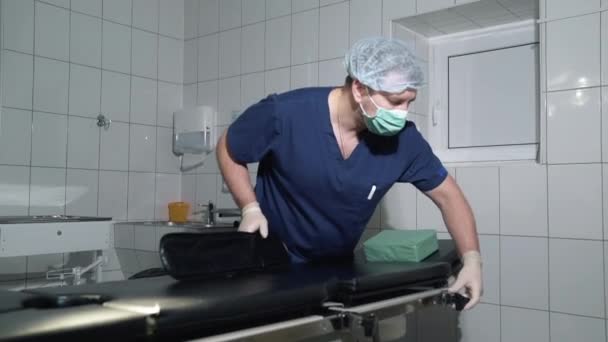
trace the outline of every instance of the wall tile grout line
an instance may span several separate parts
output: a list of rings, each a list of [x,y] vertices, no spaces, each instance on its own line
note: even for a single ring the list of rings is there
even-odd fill
[[[65,173],[64,196],[64,206],[63,210],[65,215],[67,212],[67,198],[68,178],[68,174],[67,170],[69,163],[69,158],[70,128],[69,130],[71,120],[69,116],[70,112],[70,91],[72,79],[71,66],[71,22],[72,12],[68,10],[68,72],[67,101],[66,134],[66,140],[65,153],[66,157],[65,162]],[[71,2],[70,7],[71,9]]]
[[[170,81],[165,79],[153,78],[136,74],[128,73],[111,69],[106,69],[106,68],[89,65],[86,64],[63,60],[55,58],[26,53],[21,51],[9,49],[3,49],[3,50],[24,55],[33,56],[38,58],[51,60],[60,62],[65,63],[69,63],[72,65],[80,66],[92,69],[100,70],[102,72],[109,72],[119,74],[126,76],[131,76],[145,79],[155,81],[166,83],[173,85],[181,86],[182,83]]]
[[[27,209],[28,215],[32,215],[31,210],[31,201],[32,193],[31,189],[32,177],[33,148],[34,124],[34,108],[35,86],[35,59],[34,55],[31,56],[32,70],[32,85],[31,108],[31,114],[30,137],[30,155],[28,169],[29,176],[28,179],[28,207]],[[36,48],[36,21],[35,19],[37,14],[36,7],[36,2],[32,0],[33,10],[33,34],[32,38],[33,42],[33,46],[32,53],[35,54]],[[27,269],[26,272],[27,275]]]

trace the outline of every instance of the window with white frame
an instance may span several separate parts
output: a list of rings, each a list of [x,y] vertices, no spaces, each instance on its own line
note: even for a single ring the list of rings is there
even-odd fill
[[[431,56],[430,65],[430,100],[431,112],[428,128],[429,141],[435,152],[443,162],[463,162],[537,159],[540,138],[539,112],[539,47],[535,22],[512,24],[429,39]]]

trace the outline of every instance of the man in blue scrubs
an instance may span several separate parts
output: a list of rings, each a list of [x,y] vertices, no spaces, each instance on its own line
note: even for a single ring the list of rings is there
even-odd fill
[[[422,73],[413,56],[404,44],[396,40],[381,38],[369,38],[355,43],[344,60],[348,75],[343,87],[306,88],[269,96],[248,108],[221,137],[217,146],[218,163],[225,181],[242,213],[241,231],[260,232],[265,238],[269,231],[282,239],[294,263],[350,255],[355,247],[380,200],[395,182],[408,182],[431,198],[441,211],[449,231],[454,239],[463,258],[464,266],[450,291],[467,291],[471,298],[467,308],[475,306],[482,292],[479,245],[472,211],[458,186],[411,121],[407,121],[407,110],[416,97],[416,89],[422,82]],[[254,191],[250,181],[247,164],[259,162],[257,181]]]

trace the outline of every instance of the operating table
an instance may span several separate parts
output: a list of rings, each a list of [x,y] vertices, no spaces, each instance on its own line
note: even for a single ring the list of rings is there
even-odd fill
[[[360,252],[353,259],[304,264],[245,274],[229,275],[213,279],[189,279],[177,280],[167,275],[95,284],[26,290],[19,292],[0,292],[0,341],[53,341],[67,338],[91,341],[167,340],[230,341],[236,340],[259,341],[332,340],[377,341],[380,335],[378,322],[385,318],[410,312],[422,305],[447,305],[457,310],[461,310],[468,299],[456,294],[449,294],[446,289],[449,281],[460,269],[459,257],[451,240],[439,240],[439,250],[420,263],[368,263]]]

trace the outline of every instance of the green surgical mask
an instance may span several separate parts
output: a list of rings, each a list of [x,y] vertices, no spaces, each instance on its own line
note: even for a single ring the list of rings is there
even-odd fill
[[[368,93],[368,96],[377,109],[375,116],[370,116],[363,108],[361,104],[359,104],[361,109],[366,127],[371,132],[378,135],[387,136],[391,136],[400,132],[406,126],[408,110],[388,109],[378,106]]]

